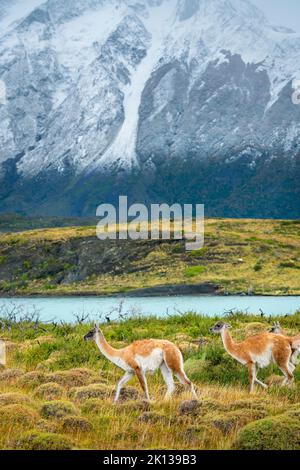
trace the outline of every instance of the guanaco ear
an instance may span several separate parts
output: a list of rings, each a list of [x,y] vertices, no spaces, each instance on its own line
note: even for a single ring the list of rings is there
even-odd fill
[[[226,328],[231,329],[232,328],[231,325],[226,323],[225,326]]]
[[[96,332],[99,332],[100,328],[99,330],[99,326],[96,322],[94,325],[94,327]]]

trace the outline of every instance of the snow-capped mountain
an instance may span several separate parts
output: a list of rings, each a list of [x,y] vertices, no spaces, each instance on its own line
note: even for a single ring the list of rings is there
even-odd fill
[[[247,0],[0,0],[0,177],[2,181],[0,192],[1,210],[20,210],[52,213],[77,214],[94,213],[97,204],[112,199],[121,191],[139,199],[190,200],[206,203],[212,213],[220,215],[297,216],[294,203],[299,201],[299,183],[300,107],[292,103],[293,79],[300,79],[300,35],[284,27],[269,24],[264,14]],[[258,194],[256,203],[252,200],[254,191]]]

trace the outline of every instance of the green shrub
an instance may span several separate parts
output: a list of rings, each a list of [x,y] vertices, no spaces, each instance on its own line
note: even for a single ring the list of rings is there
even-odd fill
[[[81,411],[84,413],[89,414],[94,414],[98,415],[102,413],[105,405],[102,399],[92,398],[85,401],[84,401],[81,407]]]
[[[288,408],[288,409],[285,413],[285,415],[293,418],[300,419],[300,404],[296,404]]]
[[[81,387],[76,387],[71,389],[70,392],[69,396],[77,401],[82,402],[88,399],[97,398],[105,399],[111,396],[113,391],[112,388],[105,385],[97,384],[92,384],[92,385]]]
[[[55,382],[67,388],[85,386],[89,384],[95,380],[95,373],[87,369],[82,368],[73,369],[64,371],[59,371],[51,373],[46,375],[47,382]]]
[[[35,431],[31,431],[22,435],[13,441],[12,440],[11,447],[12,449],[21,450],[33,450],[37,451],[50,450],[73,450],[74,446],[70,439],[64,436],[57,434]]]
[[[233,447],[239,450],[300,450],[300,424],[299,419],[297,419],[283,415],[266,418],[247,425],[239,432]]]
[[[234,402],[227,405],[228,410],[232,411],[235,410],[245,410],[245,409],[249,411],[265,411],[268,407],[268,405],[274,401],[270,400],[268,396],[265,397],[255,398],[252,397],[248,399],[241,399],[234,401]]]
[[[206,352],[201,352],[197,355],[193,356],[186,361],[186,371],[192,381],[206,383],[213,383],[225,385],[230,384],[241,384],[246,385],[248,382],[248,377],[246,368],[241,365],[231,357],[226,352],[221,344],[212,344],[204,350]]]
[[[57,433],[59,428],[59,426],[58,422],[51,420],[44,419],[40,419],[35,425],[35,429],[36,429],[42,432],[53,433]]]
[[[224,413],[216,413],[210,414],[207,418],[208,423],[214,426],[224,434],[228,434],[233,431],[244,426],[248,423],[266,417],[266,412],[262,410],[240,409],[238,410],[231,411]]]
[[[187,268],[186,269],[184,275],[187,277],[194,277],[204,273],[206,271],[206,267],[204,266],[191,266]]]
[[[43,289],[47,291],[48,290],[55,290],[57,286],[54,284],[45,283],[43,287]]]
[[[191,251],[189,254],[191,256],[196,258],[200,257],[198,258],[205,256],[205,253],[206,255],[208,251],[208,247],[203,247],[203,248],[196,250]]]
[[[64,417],[68,415],[73,415],[77,413],[75,406],[71,402],[63,401],[52,401],[50,402],[46,402],[42,405],[41,409],[41,413],[42,417],[49,419],[50,418],[59,418],[57,419]]]
[[[193,449],[199,446],[211,447],[211,442],[217,441],[215,439],[221,440],[223,437],[222,433],[213,426],[206,424],[199,424],[197,425],[193,425],[187,428],[185,432],[183,430],[183,436],[188,446],[192,446]]]
[[[138,418],[138,421],[142,423],[152,424],[161,423],[166,424],[164,425],[169,425],[170,423],[171,418],[161,413],[154,412],[150,411],[145,411],[147,412],[143,412]]]
[[[36,343],[30,344],[28,348],[23,348],[15,353],[14,360],[20,364],[24,364],[25,367],[31,369],[35,368],[43,361],[47,360],[51,354],[59,349],[62,345],[57,342],[48,342]]]
[[[30,401],[29,397],[20,393],[12,392],[11,393],[7,393],[3,394],[0,395],[0,406],[5,406],[5,405],[30,403]]]
[[[299,267],[295,262],[291,260],[292,261],[288,261],[282,262],[279,264],[279,268],[285,268],[296,269],[300,269],[300,265]]]
[[[37,421],[38,417],[37,413],[33,410],[27,406],[19,404],[13,404],[1,407],[0,408],[0,421],[1,425],[17,426],[19,429],[25,428],[32,427],[35,422]]]
[[[256,263],[253,268],[255,272],[261,271],[262,270],[264,265],[264,261],[263,259],[259,259]]]
[[[119,400],[122,401],[126,401],[142,399],[139,392],[135,387],[129,386],[125,386],[127,387],[123,387],[120,393]]]
[[[257,322],[253,322],[246,324],[244,328],[242,329],[245,331],[245,335],[248,336],[253,336],[267,331],[267,326],[265,323]]]
[[[208,398],[201,400],[201,407],[200,412],[202,417],[203,416],[209,413],[209,414],[215,411],[220,411],[218,412],[227,411],[227,405],[222,403],[219,401],[215,399],[206,399]]]
[[[24,261],[23,264],[24,269],[29,270],[31,269],[31,265],[30,261]]]
[[[46,383],[41,385],[35,390],[34,395],[36,397],[40,399],[48,400],[48,401],[52,400],[56,400],[62,398],[64,393],[64,389],[61,385],[54,383]]]
[[[18,381],[24,374],[24,373],[22,370],[18,369],[7,369],[0,373],[0,382],[10,384]]]
[[[36,371],[31,371],[21,376],[19,380],[19,384],[26,387],[30,388],[34,388],[45,382],[45,376],[43,373]]]
[[[91,423],[86,419],[81,417],[75,416],[70,416],[63,418],[61,422],[61,428],[63,432],[71,433],[84,432],[89,432],[93,430],[93,427]]]
[[[204,359],[192,357],[186,360],[184,365],[185,371],[189,377],[195,377],[199,376],[205,368],[206,367],[206,363]]]

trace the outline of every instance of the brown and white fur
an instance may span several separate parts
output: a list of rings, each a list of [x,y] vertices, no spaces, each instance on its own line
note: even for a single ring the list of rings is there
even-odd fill
[[[171,396],[175,388],[174,383],[173,374],[178,378],[181,383],[187,386],[195,397],[197,398],[193,385],[186,375],[183,368],[183,358],[179,349],[172,343],[166,340],[158,340],[152,339],[136,341],[125,348],[119,349],[115,349],[109,345],[99,327],[96,324],[93,329],[83,338],[87,341],[94,340],[102,354],[111,362],[125,371],[125,374],[118,384],[115,397],[115,402],[118,401],[122,387],[135,375],[136,375],[145,394],[146,399],[150,401],[146,375],[148,373],[154,373],[159,367],[167,386],[166,399]]]
[[[295,367],[298,363],[298,357],[300,353],[300,333],[294,336],[288,338],[291,339],[293,343],[296,347],[291,349],[293,349],[293,350],[291,358],[291,364]],[[287,336],[283,329],[282,328],[279,322],[274,322],[273,325],[269,331],[270,333],[284,335],[282,336]]]
[[[217,333],[221,334],[222,339],[225,350],[235,359],[243,365],[247,365],[248,369],[250,386],[250,394],[253,390],[255,382],[265,388],[268,386],[262,382],[257,378],[256,371],[257,367],[262,368],[266,367],[274,361],[283,373],[285,377],[283,381],[283,385],[294,380],[293,373],[295,367],[291,365],[290,361],[292,353],[292,346],[293,342],[287,337],[280,335],[275,335],[271,333],[263,333],[249,337],[243,341],[238,343],[234,341],[229,331],[230,325],[219,321],[209,330],[213,333]]]

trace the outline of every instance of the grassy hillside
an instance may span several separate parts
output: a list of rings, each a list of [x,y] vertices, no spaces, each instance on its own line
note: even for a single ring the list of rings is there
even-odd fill
[[[91,217],[90,218],[70,217],[30,217],[23,215],[11,213],[0,214],[0,233],[15,232],[20,232],[26,230],[31,230],[45,228],[61,227],[80,226],[86,226],[91,224],[96,223],[96,219]]]
[[[207,282],[220,293],[271,294],[277,295],[300,294],[300,221],[291,221],[208,219],[205,225],[205,245],[203,249],[191,252],[186,252],[184,242],[178,241],[99,241],[95,235],[95,227],[56,228],[4,234],[0,235],[0,294],[41,295],[94,294],[111,294],[121,292],[131,292],[137,289],[169,285],[200,285]]]
[[[255,393],[250,396],[247,391],[247,370],[231,358],[223,349],[220,338],[209,334],[208,329],[216,320],[189,313],[163,320],[154,318],[135,318],[102,326],[105,333],[112,346],[121,347],[137,339],[152,337],[169,339],[177,343],[184,353],[186,371],[195,384],[199,395],[199,403],[192,402],[189,394],[178,385],[174,399],[166,402],[162,400],[166,388],[159,373],[148,377],[150,393],[155,402],[149,405],[142,400],[139,387],[135,378],[124,390],[121,403],[112,405],[112,396],[116,383],[123,373],[101,356],[94,343],[84,343],[83,336],[88,332],[91,325],[48,325],[24,323],[11,323],[6,318],[1,319],[2,330],[0,336],[7,344],[7,368],[0,371],[0,449],[287,449],[300,449],[300,369],[296,370],[296,383],[291,387],[281,387],[277,384],[283,379],[275,365],[259,372],[259,376],[271,385],[267,392],[255,387]],[[238,339],[266,330],[270,325],[270,320],[237,313],[226,319],[232,326],[233,336]],[[294,315],[279,319],[288,334],[300,331],[300,312]]]

